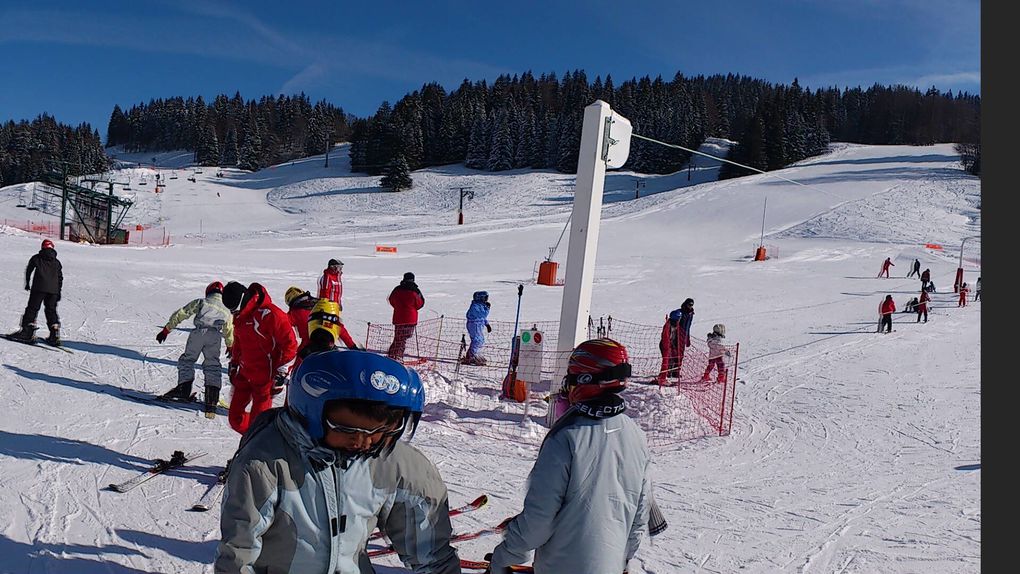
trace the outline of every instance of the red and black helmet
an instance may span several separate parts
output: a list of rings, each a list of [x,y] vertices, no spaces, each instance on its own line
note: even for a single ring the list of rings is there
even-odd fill
[[[218,281],[214,281],[207,286],[205,293],[206,297],[213,293],[218,293],[222,294],[224,287],[222,283]]]
[[[605,393],[618,393],[625,387],[626,380],[631,374],[631,366],[626,348],[617,341],[606,338],[587,340],[579,345],[569,355],[567,374],[564,381],[564,388],[567,392],[569,402],[573,403],[595,397]]]

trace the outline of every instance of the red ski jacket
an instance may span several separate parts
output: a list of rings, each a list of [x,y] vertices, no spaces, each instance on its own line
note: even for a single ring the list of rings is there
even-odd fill
[[[288,316],[293,327],[297,330],[300,341],[297,353],[299,354],[308,343],[309,336],[308,327],[308,318],[310,314],[310,308],[304,308],[297,305],[290,308],[288,312]],[[343,323],[339,323],[340,331],[339,336],[342,343],[349,349],[357,349],[356,345]],[[295,362],[295,370],[298,364]]]
[[[880,314],[885,315],[895,313],[896,309],[893,299],[883,300],[883,301],[880,305]]]
[[[341,274],[339,271],[333,272],[327,267],[318,281],[318,299],[326,299],[335,302],[342,306],[341,302],[343,289]]]
[[[234,342],[231,361],[238,366],[237,374],[253,384],[272,384],[275,375],[279,372],[287,372],[292,364],[296,355],[297,343],[290,319],[286,313],[274,304],[265,288],[257,283],[252,283],[245,295],[245,301],[234,320]]]
[[[417,286],[414,282],[401,282],[398,286],[394,288],[389,296],[388,300],[394,310],[393,313],[392,323],[396,325],[418,324],[418,312],[424,305],[424,298]]]
[[[922,291],[919,301],[919,303],[917,307],[918,311],[923,312],[927,310],[926,302],[930,301],[930,297],[927,291]]]

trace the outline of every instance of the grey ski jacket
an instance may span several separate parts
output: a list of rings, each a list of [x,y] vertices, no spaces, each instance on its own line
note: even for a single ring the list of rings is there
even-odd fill
[[[579,416],[560,429],[553,429],[543,444],[529,478],[523,511],[507,525],[503,542],[494,550],[491,562],[493,573],[513,564],[527,563],[534,548],[534,567],[536,574],[622,574],[638,548],[642,534],[647,531],[651,486],[647,473],[649,458],[644,432],[625,413],[610,418],[596,419]]]
[[[221,510],[221,538],[215,561],[215,573],[274,574],[371,574],[373,570],[366,553],[367,538],[377,525],[386,533],[406,567],[419,574],[461,574],[458,555],[449,543],[451,529],[446,488],[435,466],[420,452],[401,440],[390,454],[375,459],[352,461],[345,467],[332,450],[316,444],[287,409],[275,409],[261,416],[231,463]]]

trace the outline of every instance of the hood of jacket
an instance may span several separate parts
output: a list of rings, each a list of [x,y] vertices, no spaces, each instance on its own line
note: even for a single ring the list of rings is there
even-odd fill
[[[257,309],[268,305],[272,303],[271,297],[265,287],[258,283],[252,283],[246,291],[241,301],[238,317],[246,317],[252,313]]]
[[[51,261],[57,259],[57,252],[52,248],[41,248],[38,254],[40,258]]]

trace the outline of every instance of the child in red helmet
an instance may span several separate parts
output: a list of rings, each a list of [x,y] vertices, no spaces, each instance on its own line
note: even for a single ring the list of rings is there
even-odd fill
[[[184,353],[178,358],[178,384],[162,396],[171,400],[190,400],[195,373],[195,364],[201,354],[205,386],[205,412],[207,417],[214,418],[222,384],[221,377],[222,370],[220,361],[221,343],[225,341],[228,350],[233,343],[233,320],[232,313],[222,301],[224,286],[217,280],[206,287],[204,298],[195,299],[173,313],[163,328],[156,336],[157,343],[163,344],[171,330],[187,318],[194,316],[194,329],[189,334]]]
[[[60,346],[59,330],[60,326],[57,305],[61,297],[63,275],[62,268],[52,241],[45,238],[38,253],[31,257],[26,268],[25,277],[25,290],[30,292],[30,297],[21,321],[21,329],[5,337],[21,342],[30,343],[36,342],[35,335],[37,328],[35,321],[41,306],[43,306],[50,333],[45,342],[54,346]]]
[[[562,391],[572,406],[552,427],[544,440],[530,475],[522,512],[507,524],[503,540],[491,555],[491,573],[498,574],[508,572],[510,566],[527,562],[534,549],[534,569],[537,574],[580,572],[588,574],[618,574],[627,570],[628,563],[637,551],[643,533],[659,533],[666,527],[662,518],[651,527],[649,517],[653,503],[648,475],[649,456],[644,433],[626,413],[626,403],[621,395],[631,371],[626,348],[612,339],[594,339],[582,343],[571,352]]]

